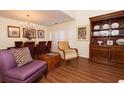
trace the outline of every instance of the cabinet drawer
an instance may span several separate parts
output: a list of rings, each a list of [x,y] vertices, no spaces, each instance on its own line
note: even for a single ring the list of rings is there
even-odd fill
[[[124,51],[124,46],[114,46],[109,49],[112,51],[117,50]]]
[[[109,48],[109,46],[103,45],[92,45],[91,48],[100,49],[105,48]]]

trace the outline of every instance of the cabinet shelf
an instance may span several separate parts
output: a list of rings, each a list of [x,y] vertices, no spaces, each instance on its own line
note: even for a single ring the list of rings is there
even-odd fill
[[[93,32],[98,31],[105,31],[109,30],[110,31],[115,30],[119,30],[124,29],[124,27],[120,27],[118,28],[113,28],[105,29],[93,30]]]
[[[124,37],[124,35],[119,35],[117,36],[109,36],[112,37]]]
[[[111,28],[111,30],[117,30],[124,29],[124,27],[121,27],[117,28]]]
[[[101,29],[97,30],[93,30],[93,32],[98,31],[102,31],[105,30],[103,31],[107,30],[111,30],[109,29]]]
[[[109,38],[109,36],[92,36],[92,38]]]
[[[118,35],[116,36],[92,36],[92,38],[105,38],[116,37],[124,37],[124,35]]]
[[[112,45],[108,45],[108,44],[104,42],[105,43],[103,43],[100,45],[97,43],[92,43],[89,45],[93,46],[102,46],[100,47],[105,46],[105,47],[112,46],[116,46],[121,47],[119,46],[124,46],[124,45],[118,45],[117,43]]]

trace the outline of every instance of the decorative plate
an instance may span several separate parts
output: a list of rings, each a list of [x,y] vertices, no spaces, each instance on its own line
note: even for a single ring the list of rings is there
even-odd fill
[[[99,25],[95,25],[94,28],[94,30],[99,30],[100,28],[100,26]]]
[[[112,34],[111,32],[112,36],[116,36],[119,35],[119,30],[112,30]]]
[[[111,26],[111,28],[119,28],[119,23],[112,23]]]
[[[101,27],[104,29],[109,29],[109,25],[107,24],[105,24]]]
[[[96,32],[93,32],[93,36],[99,36],[99,32],[98,31],[94,31]]]
[[[100,31],[100,36],[108,36],[109,35],[109,31],[108,30],[106,31]]]

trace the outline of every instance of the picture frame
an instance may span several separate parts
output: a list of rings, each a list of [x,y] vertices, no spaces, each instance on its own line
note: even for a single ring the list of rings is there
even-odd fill
[[[43,30],[38,30],[38,38],[45,38],[45,31]]]
[[[88,40],[89,38],[89,26],[87,25],[83,26],[81,26],[76,29],[78,29],[77,34],[78,41],[79,40]]]
[[[15,38],[20,38],[20,27],[14,26],[7,26],[8,32],[8,37]]]
[[[30,38],[36,38],[36,29],[32,29],[29,31],[28,32],[27,28],[23,28],[23,37],[26,38],[25,34],[26,36],[26,33],[30,33]]]

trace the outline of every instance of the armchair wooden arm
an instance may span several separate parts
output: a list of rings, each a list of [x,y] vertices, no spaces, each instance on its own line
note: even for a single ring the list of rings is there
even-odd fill
[[[78,49],[76,48],[70,48],[68,49],[76,50],[77,54],[78,53]]]

